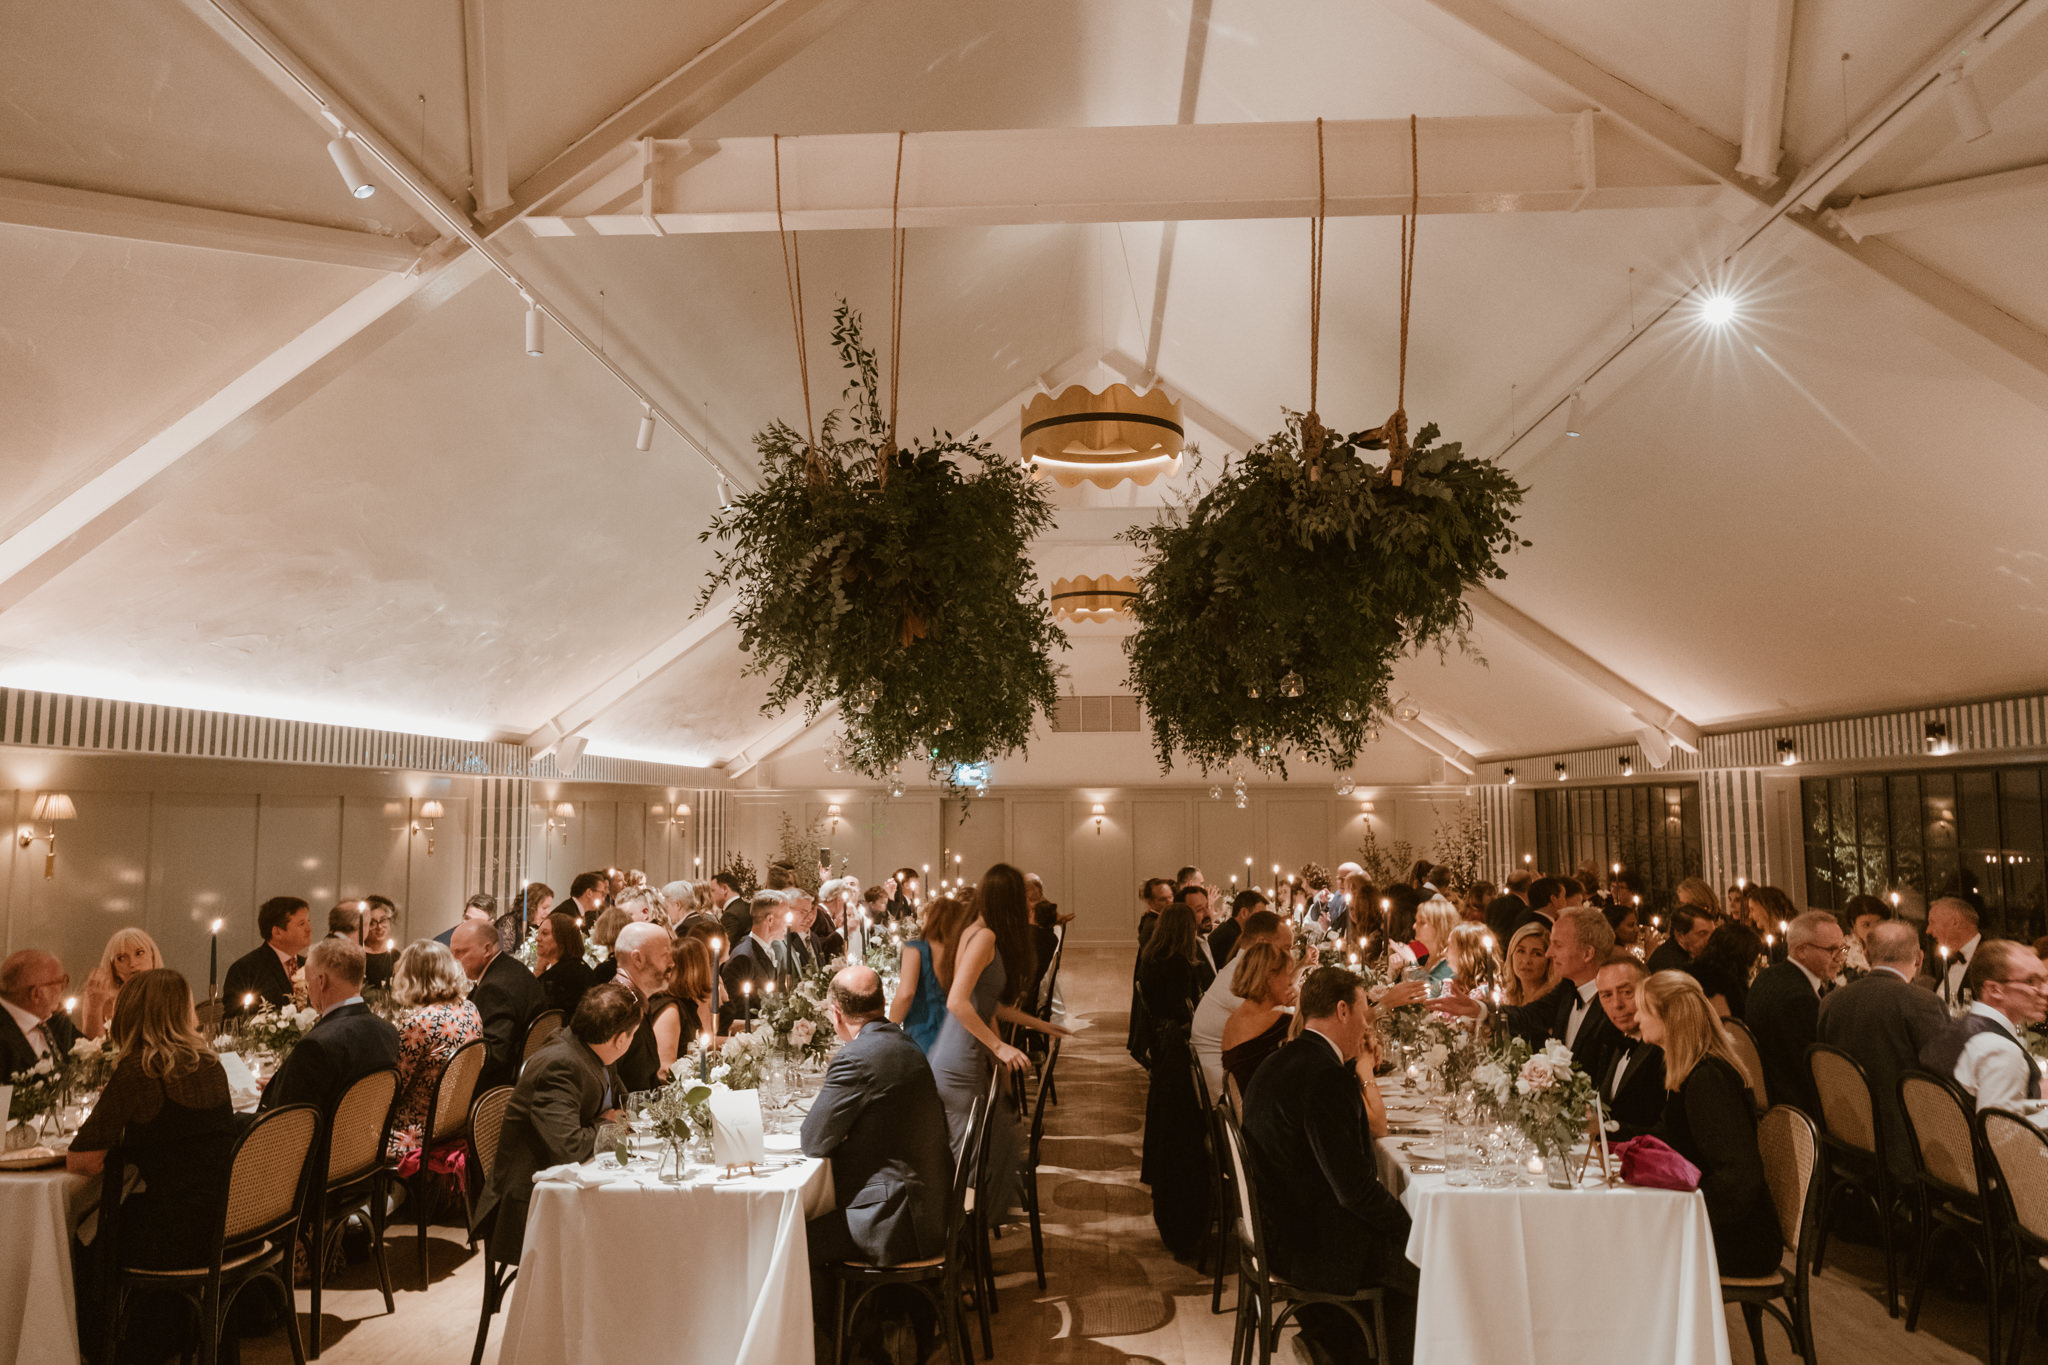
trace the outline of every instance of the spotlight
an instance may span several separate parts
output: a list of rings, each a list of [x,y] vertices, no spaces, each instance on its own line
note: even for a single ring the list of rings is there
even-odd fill
[[[536,304],[529,300],[525,316],[525,351],[528,356],[537,357],[544,355],[544,315]]]
[[[1724,293],[1715,293],[1704,298],[1700,306],[1700,315],[1703,321],[1712,326],[1725,326],[1732,322],[1736,315],[1736,304],[1732,297]]]
[[[1563,761],[1559,761],[1554,764],[1554,770],[1557,781],[1562,782],[1566,781],[1568,777],[1567,765]]]
[[[655,419],[650,405],[643,403],[643,414],[640,421],[635,441],[635,449],[643,453],[650,451],[655,433]]]
[[[1569,407],[1565,431],[1565,436],[1577,438],[1582,434],[1584,427],[1584,403],[1582,390],[1574,389]]]
[[[1631,755],[1623,755],[1620,759],[1620,772],[1623,777],[1631,777],[1634,772],[1634,763]]]
[[[1775,747],[1777,762],[1783,766],[1792,766],[1799,761],[1796,745],[1793,739],[1787,737],[1776,740]]]
[[[328,142],[327,150],[353,197],[359,199],[367,199],[375,194],[375,186],[370,181],[354,149],[345,136],[338,136]]]
[[[1506,766],[1503,770],[1506,785],[1516,785],[1516,776],[1514,768]]]
[[[1945,95],[1959,134],[1965,142],[1975,142],[1989,135],[1993,128],[1988,112],[1972,78],[1958,65],[1949,72],[1945,88]]]
[[[1931,753],[1938,755],[1945,755],[1951,753],[1953,748],[1949,738],[1948,728],[1945,722],[1940,720],[1934,720],[1926,723],[1924,731],[1925,741]]]

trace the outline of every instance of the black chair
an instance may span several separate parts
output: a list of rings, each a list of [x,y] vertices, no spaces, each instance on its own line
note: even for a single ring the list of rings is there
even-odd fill
[[[565,1024],[566,1015],[560,1009],[546,1009],[537,1014],[528,1027],[522,1049],[522,1065],[550,1041]]]
[[[371,1244],[387,1316],[395,1311],[384,1241],[389,1170],[386,1155],[398,1078],[396,1068],[383,1068],[356,1079],[344,1094],[323,1137],[324,1161],[315,1163],[320,1173],[308,1202],[310,1307],[309,1356],[317,1360],[322,1350],[322,1300],[326,1266],[333,1247],[351,1218],[364,1218],[371,1231]]]
[[[992,1315],[997,1309],[990,1237],[995,1223],[1004,1211],[990,1207],[994,1185],[988,1163],[997,1119],[996,1111],[1007,1078],[1014,1074],[998,1066],[991,1077],[981,1132],[962,1148],[969,1154],[973,1173],[969,1197],[969,1233],[971,1241],[974,1298],[986,1357],[993,1358]]]
[[[117,1261],[119,1208],[127,1168],[118,1151],[109,1155],[104,1176],[98,1246],[110,1301],[104,1317],[103,1362],[116,1361],[130,1296],[138,1290],[172,1290],[191,1302],[198,1316],[200,1365],[216,1365],[231,1309],[244,1288],[261,1281],[274,1285],[280,1296],[290,1346],[296,1365],[305,1365],[306,1356],[298,1324],[291,1278],[291,1260],[314,1163],[312,1159],[322,1124],[319,1110],[311,1104],[294,1104],[263,1112],[237,1139],[231,1151],[227,1192],[219,1218],[193,1234],[203,1247],[201,1260],[189,1267],[158,1269],[121,1266]]]
[[[405,1186],[417,1225],[417,1255],[422,1285],[428,1282],[428,1224],[434,1209],[436,1185],[430,1162],[435,1153],[461,1148],[474,1091],[485,1060],[484,1040],[476,1039],[459,1046],[444,1065],[436,1084],[421,1133],[416,1170],[409,1176],[392,1175]]]
[[[1226,1211],[1222,1153],[1217,1124],[1217,1110],[1208,1089],[1205,1070],[1198,1055],[1190,1048],[1187,1054],[1193,1089],[1202,1119],[1202,1146],[1211,1182],[1210,1255],[1214,1258],[1211,1313],[1220,1316],[1222,1287],[1225,1276],[1230,1224]]]
[[[1997,1177],[1992,1182],[1994,1210],[2017,1259],[2015,1305],[2009,1361],[2013,1365],[2021,1360],[2028,1321],[2029,1284],[2042,1282],[2048,1269],[2048,1137],[2026,1117],[1993,1107],[1976,1114],[1977,1135],[1989,1171]],[[2035,1312],[2040,1310],[2041,1296],[2034,1296]]]
[[[947,1216],[946,1249],[944,1255],[886,1268],[862,1262],[826,1262],[820,1269],[834,1281],[835,1311],[833,1365],[842,1365],[845,1347],[862,1307],[878,1289],[897,1285],[915,1290],[932,1303],[945,1343],[949,1365],[970,1365],[972,1358],[963,1308],[963,1272],[970,1272],[970,1224],[975,1192],[975,1163],[965,1159],[956,1166]],[[968,1153],[982,1152],[993,1094],[974,1100],[962,1150]],[[849,1285],[856,1290],[849,1310],[847,1294]]]
[[[1974,1106],[1954,1082],[1925,1072],[1908,1072],[1899,1079],[1899,1097],[1914,1146],[1913,1152],[1918,1180],[1914,1282],[1906,1319],[1907,1331],[1915,1331],[1928,1279],[1934,1237],[1945,1229],[1960,1238],[1980,1262],[1986,1275],[1988,1295],[1987,1328],[1989,1361],[1998,1361],[1999,1272],[2000,1252],[1983,1193],[1985,1164],[1973,1119]]]
[[[1356,1322],[1376,1361],[1390,1360],[1384,1310],[1384,1291],[1375,1287],[1344,1294],[1312,1290],[1283,1281],[1271,1273],[1258,1206],[1242,1132],[1235,1117],[1224,1111],[1222,1125],[1235,1193],[1236,1237],[1239,1253],[1239,1294],[1231,1365],[1247,1365],[1254,1347],[1259,1365],[1269,1365],[1281,1328],[1307,1304],[1327,1304],[1340,1309]]]
[[[1028,1219],[1038,1288],[1043,1291],[1047,1286],[1045,1268],[1038,1177],[1046,1109],[1052,1089],[1054,1072],[1063,1040],[1053,1037],[1043,1062],[1031,1119],[1026,1152],[1023,1159],[1021,1188]]]
[[[1791,1105],[1773,1106],[1757,1124],[1757,1138],[1781,1237],[1792,1256],[1792,1268],[1761,1277],[1721,1277],[1722,1302],[1741,1306],[1756,1365],[1768,1361],[1761,1322],[1767,1312],[1782,1324],[1800,1360],[1813,1365],[1815,1348],[1811,1325],[1810,1272],[1815,1256],[1821,1182],[1815,1178],[1822,1164],[1819,1133],[1811,1118]]]
[[[498,1086],[487,1090],[477,1097],[470,1111],[469,1128],[469,1147],[473,1177],[469,1187],[474,1196],[485,1188],[495,1167],[505,1113],[513,1093],[513,1086]],[[517,1263],[497,1260],[491,1252],[489,1238],[485,1237],[484,1281],[480,1319],[471,1365],[481,1365],[490,1319],[501,1308],[505,1293],[517,1273]],[[471,1228],[474,1236],[476,1230],[472,1202]]]
[[[1878,1096],[1861,1064],[1847,1052],[1830,1044],[1816,1043],[1808,1048],[1807,1059],[1819,1099],[1826,1160],[1823,1165],[1814,1262],[1815,1271],[1822,1268],[1831,1219],[1840,1193],[1848,1189],[1865,1195],[1877,1209],[1886,1267],[1886,1301],[1890,1317],[1898,1317],[1898,1272],[1894,1230],[1894,1211],[1911,1199],[1910,1191],[1896,1189],[1892,1178],[1885,1129],[1878,1112]]]

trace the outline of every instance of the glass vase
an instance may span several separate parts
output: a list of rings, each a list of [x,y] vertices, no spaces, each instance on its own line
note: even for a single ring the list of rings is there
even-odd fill
[[[682,1184],[686,1179],[685,1170],[687,1162],[684,1142],[671,1140],[664,1143],[657,1175],[660,1182],[666,1184]]]
[[[1552,1139],[1545,1140],[1539,1147],[1543,1158],[1546,1183],[1551,1189],[1574,1190],[1579,1189],[1584,1167],[1584,1157],[1576,1138],[1562,1142]]]

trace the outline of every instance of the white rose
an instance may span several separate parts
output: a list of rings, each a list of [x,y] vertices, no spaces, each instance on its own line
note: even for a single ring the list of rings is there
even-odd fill
[[[46,1055],[39,1058],[32,1069],[34,1075],[47,1075],[54,1074],[55,1067],[50,1057]]]
[[[295,1022],[301,1030],[309,1030],[318,1022],[320,1017],[317,1011],[307,1008],[298,1011],[295,1017]]]
[[[72,1057],[86,1057],[94,1055],[100,1051],[101,1045],[97,1040],[81,1038],[74,1042],[70,1050]]]
[[[1556,1079],[1556,1071],[1547,1055],[1539,1055],[1529,1059],[1522,1067],[1517,1089],[1524,1093],[1551,1088]]]
[[[1561,1040],[1552,1039],[1546,1042],[1542,1056],[1556,1070],[1562,1072],[1567,1071],[1573,1066],[1575,1059],[1570,1047]]]
[[[807,1019],[798,1021],[790,1028],[790,1039],[793,1046],[802,1047],[808,1045],[815,1033],[815,1026],[813,1022]]]

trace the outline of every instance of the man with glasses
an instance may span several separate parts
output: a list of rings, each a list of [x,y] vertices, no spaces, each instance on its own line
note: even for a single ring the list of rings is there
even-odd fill
[[[45,1055],[60,1062],[69,1052],[78,1034],[61,1006],[70,981],[58,959],[41,950],[25,949],[10,955],[0,966],[0,1032],[0,1081],[30,1069]]]
[[[1793,1103],[1810,1114],[1820,1113],[1806,1051],[1817,1039],[1820,996],[1832,988],[1846,954],[1846,938],[1837,920],[1825,911],[1810,911],[1793,918],[1787,930],[1787,957],[1758,974],[1750,986],[1743,1017],[1755,1039],[1763,1070],[1763,1078],[1771,1103]]]
[[[2048,1017],[2048,966],[2026,945],[2012,940],[1985,940],[1975,950],[1965,984],[1972,1002],[1965,1012],[1922,1049],[1921,1064],[1938,1075],[1949,1076],[1974,1097],[1979,1110],[1996,1107],[2037,1116],[2043,1108],[2041,1074],[2024,1040],[2025,1030]]]

